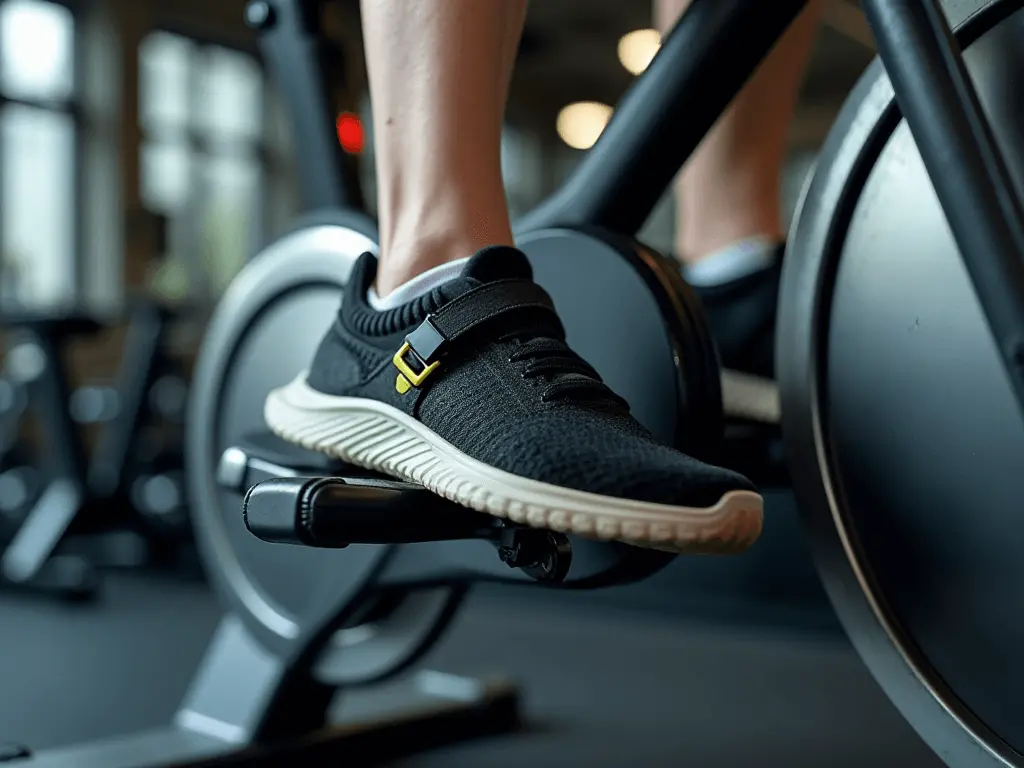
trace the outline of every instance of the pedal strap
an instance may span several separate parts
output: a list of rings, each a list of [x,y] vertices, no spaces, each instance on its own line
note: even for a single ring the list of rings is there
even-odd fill
[[[454,299],[426,318],[423,323],[407,336],[404,343],[392,359],[400,374],[396,386],[400,392],[408,391],[409,387],[419,387],[455,342],[499,318],[507,319],[511,313],[532,314],[543,319],[564,335],[564,330],[554,308],[552,300],[542,288],[531,280],[509,279],[485,284],[471,290]]]

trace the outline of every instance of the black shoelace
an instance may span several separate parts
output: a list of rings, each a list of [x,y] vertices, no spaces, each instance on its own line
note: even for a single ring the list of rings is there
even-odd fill
[[[628,407],[626,401],[611,390],[601,379],[597,371],[559,339],[535,333],[527,334],[519,332],[503,336],[500,341],[513,341],[518,347],[508,358],[509,364],[528,363],[521,371],[523,379],[541,379],[546,383],[541,395],[542,402],[550,402],[557,399],[582,399],[611,401],[623,407]]]

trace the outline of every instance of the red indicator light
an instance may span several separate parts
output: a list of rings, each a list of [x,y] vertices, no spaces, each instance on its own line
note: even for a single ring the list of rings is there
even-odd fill
[[[336,122],[337,136],[342,149],[348,154],[360,154],[364,147],[364,131],[362,123],[358,115],[350,112],[343,112],[338,115]]]

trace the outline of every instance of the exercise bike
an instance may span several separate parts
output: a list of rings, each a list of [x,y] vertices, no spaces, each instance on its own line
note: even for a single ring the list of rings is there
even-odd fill
[[[1014,601],[1004,585],[1021,583],[1019,524],[1013,514],[1017,476],[1008,474],[1022,436],[1016,402],[1024,395],[1019,338],[1024,240],[1016,191],[987,126],[1003,137],[1015,127],[1005,88],[1021,68],[1012,54],[1021,1],[957,0],[942,10],[931,0],[864,1],[889,76],[878,63],[864,75],[826,146],[795,223],[784,279],[779,364],[782,417],[789,458],[828,593],[855,645],[880,683],[917,730],[951,766],[1024,765],[1012,693],[1021,688],[1012,650],[1021,647],[1020,612],[998,611],[984,593]],[[241,272],[212,319],[195,375],[190,415],[188,470],[197,534],[211,576],[229,611],[173,725],[159,731],[13,760],[19,766],[269,765],[380,761],[406,750],[516,727],[515,689],[437,675],[420,678],[416,695],[354,728],[326,727],[328,703],[338,691],[353,704],[360,689],[404,671],[440,638],[471,582],[496,581],[536,588],[581,590],[641,579],[667,566],[672,556],[503,522],[456,507],[413,485],[368,476],[273,440],[262,425],[262,398],[307,363],[357,257],[376,246],[373,222],[348,209],[318,58],[317,2],[257,0],[247,8],[272,71],[283,77],[302,152],[298,162],[310,213]],[[559,192],[519,224],[519,241],[564,318],[570,343],[599,370],[657,437],[713,460],[723,427],[722,383],[713,346],[697,303],[673,264],[631,238],[689,154],[804,4],[798,0],[696,0],[626,97],[599,142]],[[969,422],[965,408],[937,409],[956,394],[982,406]],[[960,61],[961,48],[987,105],[982,111]],[[949,471],[950,463],[973,454],[970,473]],[[982,673],[1001,661],[1002,679]],[[941,511],[972,508],[970,519]],[[951,346],[968,365],[952,363]]]
[[[40,473],[45,480],[22,508],[13,531],[0,550],[0,589],[27,591],[80,601],[98,596],[103,568],[176,564],[188,531],[182,492],[174,482],[181,473],[174,463],[173,441],[154,440],[163,415],[170,422],[184,397],[170,391],[169,407],[161,409],[157,397],[163,384],[183,383],[165,346],[173,314],[150,299],[138,298],[130,304],[123,354],[114,386],[71,388],[71,372],[64,353],[70,339],[102,333],[109,326],[89,313],[7,312],[3,321],[26,337],[15,350],[32,364],[21,365],[31,369],[30,401],[41,418]],[[92,423],[98,426],[94,448],[89,452],[84,427]],[[169,442],[171,450],[160,455],[161,442]],[[4,475],[8,488],[20,478]],[[5,501],[17,502],[14,487]]]

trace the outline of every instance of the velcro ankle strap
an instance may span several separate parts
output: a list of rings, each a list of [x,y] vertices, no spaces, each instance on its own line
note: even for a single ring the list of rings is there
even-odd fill
[[[430,373],[438,366],[440,359],[457,340],[499,318],[505,318],[514,313],[530,313],[552,323],[560,332],[564,332],[549,295],[538,285],[530,280],[511,279],[493,282],[474,288],[449,302],[437,311],[428,316],[424,322],[406,337],[405,342],[393,358],[393,363],[400,373],[395,387],[401,392],[408,391],[409,387],[419,387]]]

